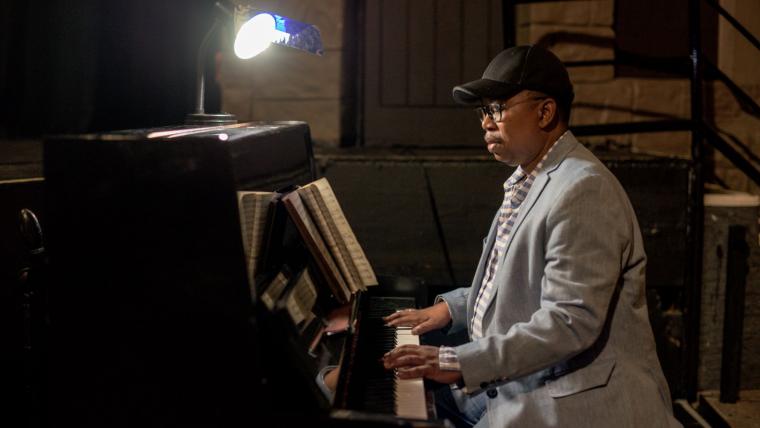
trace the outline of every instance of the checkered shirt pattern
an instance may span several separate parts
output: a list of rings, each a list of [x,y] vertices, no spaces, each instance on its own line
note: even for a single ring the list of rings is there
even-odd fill
[[[555,146],[556,141],[543,157],[536,167],[528,174],[519,166],[504,184],[505,195],[497,222],[497,231],[496,238],[489,257],[481,286],[474,307],[474,314],[471,323],[471,338],[475,340],[483,337],[483,328],[482,324],[485,313],[495,292],[494,277],[498,267],[498,263],[504,251],[522,203],[525,199],[538,173],[542,168],[544,162]]]
[[[439,348],[439,369],[442,370],[452,371],[456,371],[460,370],[460,364],[454,349],[455,348],[443,346]]]

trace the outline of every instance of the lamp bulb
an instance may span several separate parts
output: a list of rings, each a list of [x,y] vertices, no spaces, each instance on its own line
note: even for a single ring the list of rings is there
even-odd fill
[[[277,32],[275,26],[275,19],[270,13],[261,13],[254,16],[242,25],[236,36],[234,44],[234,51],[237,56],[242,59],[249,59],[259,54],[268,48],[272,41],[277,39]]]

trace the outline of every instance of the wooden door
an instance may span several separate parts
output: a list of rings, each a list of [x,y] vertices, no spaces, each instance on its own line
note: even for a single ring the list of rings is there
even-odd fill
[[[385,146],[448,147],[481,145],[482,132],[471,108],[457,105],[452,100],[452,89],[455,85],[479,78],[491,58],[503,49],[501,0],[365,0],[363,99],[363,129],[365,146]]]

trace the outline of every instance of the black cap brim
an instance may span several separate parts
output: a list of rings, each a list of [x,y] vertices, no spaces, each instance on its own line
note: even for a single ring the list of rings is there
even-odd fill
[[[506,99],[511,97],[519,92],[523,89],[520,85],[513,84],[487,79],[479,79],[454,87],[453,89],[452,96],[455,102],[467,105],[479,105],[484,98],[491,99]]]

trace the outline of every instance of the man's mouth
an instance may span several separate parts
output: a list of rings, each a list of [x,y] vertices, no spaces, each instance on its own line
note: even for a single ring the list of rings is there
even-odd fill
[[[487,147],[488,151],[492,153],[495,146],[501,143],[500,139],[494,138],[490,138],[486,137],[485,140]]]

